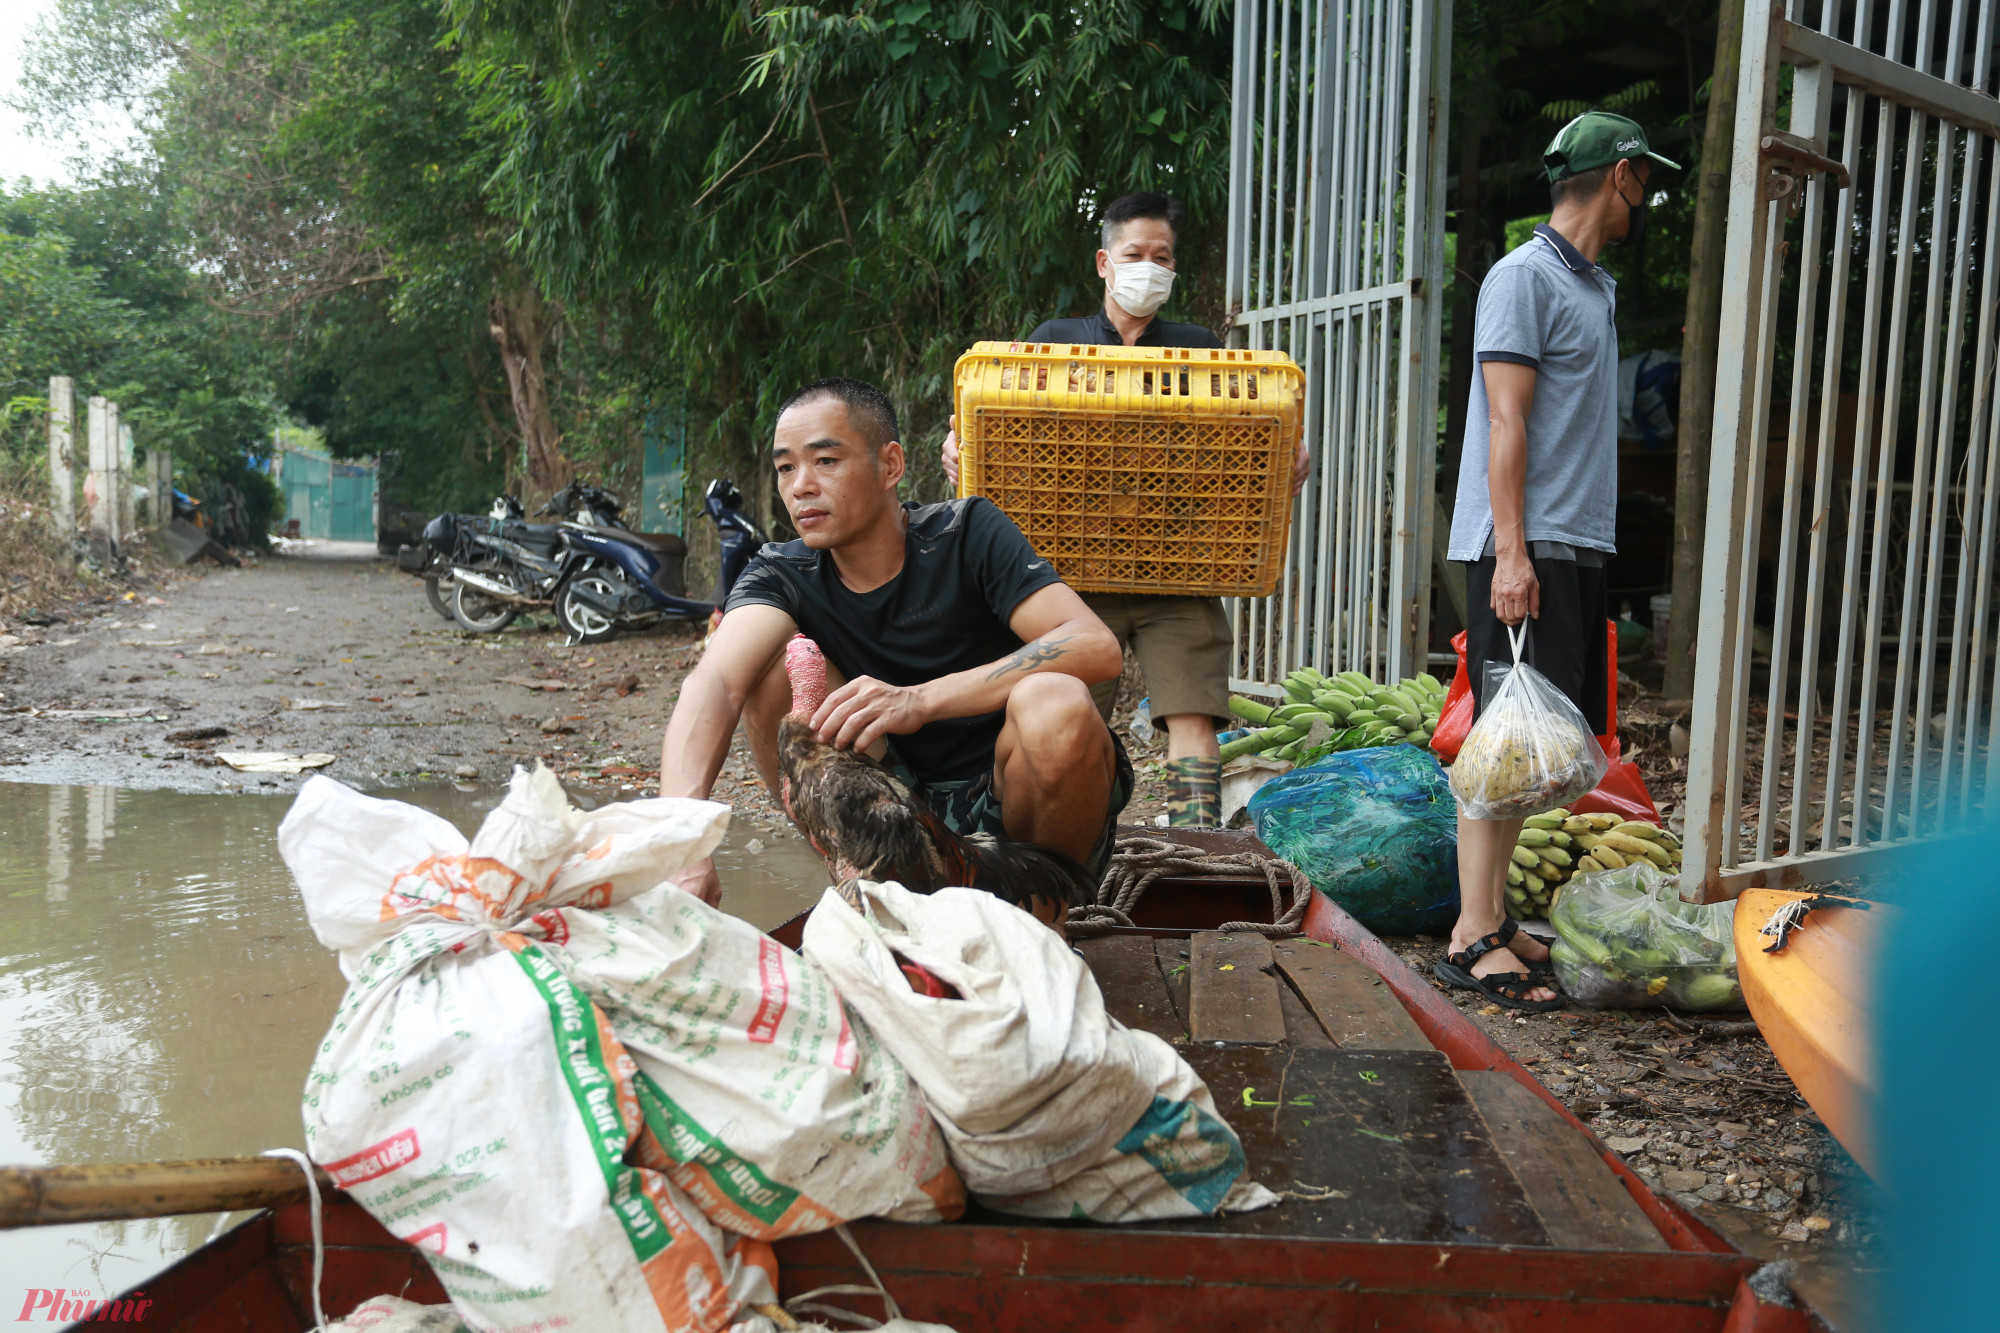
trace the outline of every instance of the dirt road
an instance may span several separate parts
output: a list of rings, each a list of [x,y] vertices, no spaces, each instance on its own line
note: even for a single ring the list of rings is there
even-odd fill
[[[329,753],[335,760],[322,771],[360,787],[401,787],[435,780],[501,782],[514,765],[543,760],[580,796],[602,800],[649,793],[656,785],[661,734],[704,627],[673,625],[592,647],[567,648],[550,615],[525,617],[500,635],[468,635],[430,609],[418,581],[360,547],[365,554],[266,557],[240,570],[199,567],[156,581],[156,586],[66,607],[57,624],[7,627],[22,641],[0,649],[0,780],[99,783],[192,791],[290,789],[302,778],[240,773],[217,760],[217,752]],[[755,827],[779,828],[783,822],[753,772],[739,739],[715,791]],[[1155,782],[1143,785],[1126,818],[1149,821],[1161,808]],[[217,727],[226,735],[190,738]]]
[[[417,581],[371,555],[367,558],[268,557],[247,568],[192,570],[151,591],[77,607],[64,622],[15,633],[42,640],[14,647],[0,664],[0,776],[17,781],[95,782],[196,791],[295,787],[299,778],[239,773],[216,760],[218,750],[334,754],[325,772],[359,786],[402,786],[434,779],[501,781],[514,764],[543,759],[580,790],[631,795],[654,782],[662,728],[699,637],[696,626],[674,626],[593,648],[567,648],[548,615],[524,618],[500,635],[467,635],[431,610]],[[734,760],[724,782],[739,786],[745,774]],[[186,734],[215,728],[227,735],[189,740]]]

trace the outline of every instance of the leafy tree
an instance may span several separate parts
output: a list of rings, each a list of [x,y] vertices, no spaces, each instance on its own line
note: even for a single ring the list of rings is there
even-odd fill
[[[121,303],[105,295],[96,271],[72,262],[70,242],[60,235],[24,235],[0,229],[0,315],[0,388],[9,398],[42,393],[50,374],[102,361],[108,349],[129,334],[129,314]]]
[[[1131,187],[1178,191],[1205,225],[1187,238],[1191,252],[1217,234],[1226,192],[1227,41],[1218,39],[1223,5],[1089,0],[1062,10],[1004,0],[951,5],[873,0],[819,10],[714,2],[662,7],[644,0],[601,0],[554,9],[526,0],[449,0],[463,67],[481,94],[475,110],[497,150],[489,187],[494,205],[518,220],[511,241],[543,290],[575,312],[604,312],[622,342],[680,381],[722,455],[751,462],[763,419],[781,394],[809,379],[838,371],[880,378],[906,409],[906,436],[940,435],[953,358],[977,337],[1019,335],[1043,318],[1097,302],[1086,266],[1096,205]]]
[[[514,391],[498,399],[533,480],[546,489],[565,473],[541,366],[558,314],[540,301],[503,245],[506,224],[485,210],[479,187],[481,152],[464,114],[469,93],[454,71],[435,6],[408,0],[284,0],[266,5],[234,0],[60,0],[58,32],[26,80],[26,105],[54,124],[116,88],[142,87],[153,169],[172,185],[171,206],[210,303],[230,312],[278,368],[280,381],[306,395],[295,407],[312,417],[339,400],[299,358],[368,326],[383,340],[373,361],[383,365],[416,336],[436,343],[435,357],[464,372],[445,379],[446,398],[459,409],[490,406],[489,382],[503,364]],[[444,438],[410,438],[406,419],[404,444],[464,458],[463,429],[447,430]],[[374,395],[375,426],[328,430],[336,442],[378,438],[383,395]],[[377,288],[390,300],[354,302]]]
[[[519,450],[496,352],[485,329],[484,312],[469,300],[455,310],[442,306],[399,312],[388,285],[373,285],[318,302],[275,372],[277,394],[297,419],[320,430],[328,451],[341,458],[374,456],[392,461],[384,470],[384,494],[400,507],[429,511],[483,507],[485,498],[506,487],[509,457]]]

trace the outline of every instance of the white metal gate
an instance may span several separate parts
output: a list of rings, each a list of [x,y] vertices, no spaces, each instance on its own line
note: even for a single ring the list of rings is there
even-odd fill
[[[1305,431],[1314,469],[1296,504],[1288,559],[1275,596],[1233,603],[1232,689],[1269,694],[1291,668],[1358,669],[1389,679],[1423,669],[1428,628],[1441,293],[1451,0],[1237,0],[1227,284],[1236,346],[1287,351],[1307,374]]]
[[[1950,831],[1983,807],[2000,753],[1990,742],[2000,686],[1994,674],[1996,501],[2000,501],[2000,399],[1993,390],[2000,322],[2000,100],[1994,99],[1994,0],[1797,0],[1770,9],[1748,0],[1734,147],[1688,790],[1686,895],[1717,901],[1754,884],[1812,883],[1861,871],[1898,845]]]

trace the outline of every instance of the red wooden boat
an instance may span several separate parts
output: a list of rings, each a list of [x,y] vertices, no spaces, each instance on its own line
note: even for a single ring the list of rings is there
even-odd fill
[[[961,1223],[930,1227],[857,1222],[850,1232],[906,1315],[972,1333],[1321,1328],[1546,1333],[1605,1328],[1625,1333],[1799,1333],[1825,1324],[1747,1281],[1761,1264],[1649,1187],[1548,1092],[1406,964],[1331,901],[1315,895],[1300,940],[1273,942],[1213,928],[1269,913],[1265,880],[1237,875],[1158,880],[1133,913],[1136,925],[1082,943],[1115,1017],[1177,1041],[1243,1139],[1255,1178],[1286,1195],[1281,1207],[1225,1218],[1122,1227],[1030,1222],[973,1209]],[[151,1328],[178,1333],[293,1333],[311,1326],[312,1214],[300,1188],[145,1284]],[[423,1259],[337,1191],[325,1202],[323,1303],[330,1319],[384,1292],[431,1303],[446,1299]],[[837,1236],[823,1234],[779,1243],[783,1295],[869,1280]],[[1211,834],[1189,838],[1214,850],[1262,849],[1245,835]],[[879,1318],[874,1298],[831,1298]],[[802,917],[772,933],[796,946]]]

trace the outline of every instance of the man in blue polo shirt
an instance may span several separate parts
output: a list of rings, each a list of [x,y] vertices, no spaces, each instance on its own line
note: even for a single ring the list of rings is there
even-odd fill
[[[1595,260],[1605,245],[1630,243],[1643,229],[1653,163],[1678,168],[1650,150],[1642,127],[1622,116],[1591,111],[1566,124],[1544,152],[1554,205],[1550,221],[1492,268],[1480,287],[1474,342],[1480,373],[1474,377],[1448,556],[1468,563],[1467,664],[1477,703],[1484,699],[1488,662],[1512,664],[1509,627],[1524,625],[1524,658],[1574,701],[1595,733],[1607,724],[1606,560],[1615,550],[1618,337],[1615,326],[1615,282]],[[1461,911],[1438,978],[1514,1009],[1545,1010],[1562,1004],[1547,970],[1547,947],[1518,931],[1504,912],[1505,873],[1522,821],[1469,819],[1457,819]]]

